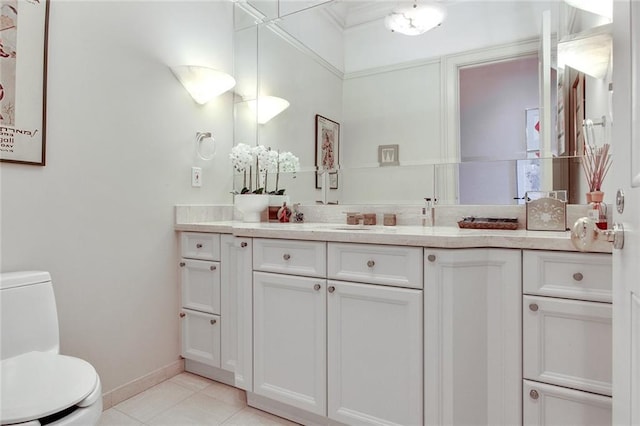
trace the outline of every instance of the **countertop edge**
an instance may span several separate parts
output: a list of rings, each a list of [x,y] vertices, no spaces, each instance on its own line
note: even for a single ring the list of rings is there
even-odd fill
[[[250,223],[231,221],[192,223],[175,224],[174,230],[183,232],[205,232],[231,234],[241,237],[260,238],[274,238],[300,240],[392,245],[440,248],[502,248],[567,251],[578,251],[571,242],[570,232],[512,230],[490,230],[462,229],[455,227],[436,227],[396,226],[392,227],[376,226],[365,229],[361,227],[351,230],[343,224],[315,223],[294,224]],[[589,252],[602,253],[611,253],[612,249],[611,244],[603,241],[597,241]]]

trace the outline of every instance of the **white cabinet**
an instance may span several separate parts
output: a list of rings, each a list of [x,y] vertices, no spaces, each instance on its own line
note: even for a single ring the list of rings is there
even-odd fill
[[[220,367],[220,316],[184,309],[181,314],[182,318],[182,356],[187,359],[193,360],[211,366],[216,367]]]
[[[229,248],[227,263],[223,252],[223,264],[229,266],[225,269],[230,273],[228,290],[223,285],[223,315],[229,315],[231,324],[228,328],[228,336],[223,335],[223,347],[229,344],[229,351],[226,356],[229,360],[236,359],[233,363],[234,373],[234,385],[244,390],[253,391],[253,291],[252,284],[253,280],[252,273],[252,238],[232,237],[225,246]],[[224,313],[227,306],[228,314]]]
[[[417,425],[423,422],[422,399],[423,379],[422,282],[409,281],[406,288],[324,279],[324,266],[315,264],[304,254],[314,252],[322,259],[329,259],[329,269],[339,254],[333,253],[334,243],[328,245],[328,257],[316,242],[297,242],[274,240],[255,240],[254,245],[253,304],[254,393],[322,417],[311,422],[335,421],[350,424],[369,425],[392,424]],[[341,252],[349,252],[353,249],[371,261],[370,254],[378,255],[380,269],[357,275],[359,280],[375,283],[390,277],[387,253],[400,253],[402,248],[390,246],[373,246],[340,244]],[[421,269],[421,256],[416,265],[409,261],[410,270]],[[356,264],[341,262],[351,271],[357,270]],[[310,276],[290,275],[301,268]],[[275,270],[286,273],[262,272]]]
[[[259,272],[254,272],[254,393],[261,395],[319,415],[326,415],[326,303],[325,280],[321,279]]]
[[[423,275],[422,260],[422,248],[415,247],[389,246],[362,244],[329,243],[328,256],[328,278],[347,281],[364,282],[384,285],[414,288],[422,288]]]
[[[528,426],[535,426],[539,425],[554,426],[580,425],[585,426],[600,426],[611,424],[612,406],[611,398],[599,395],[541,383],[524,380],[523,389],[523,425]]]
[[[181,238],[181,252],[183,257],[180,262],[181,272],[181,289],[182,309],[180,315],[182,319],[182,355],[185,359],[195,361],[211,367],[220,367],[220,331],[221,325],[220,306],[220,237],[216,234],[182,233]]]
[[[328,417],[347,424],[386,424],[419,425],[423,422],[422,409],[422,291],[410,289],[334,281],[329,281],[327,291]]]
[[[251,239],[241,239],[225,234],[183,232],[180,237],[182,258],[180,262],[181,272],[181,307],[182,355],[185,359],[185,370],[228,383],[234,383],[234,374],[238,368],[238,327],[245,324],[239,322],[238,297],[243,292],[237,288],[241,282],[245,284],[247,275],[251,286],[251,249],[243,250],[250,243]]]
[[[611,396],[612,362],[612,329],[611,325],[612,309],[610,304],[544,297],[523,296],[523,357],[524,363],[523,376],[528,379]]]
[[[611,256],[607,254],[553,252],[525,250],[523,254],[523,351],[523,416],[525,425],[564,425],[569,424],[592,425],[606,425],[611,423],[612,334],[611,279]]]
[[[522,366],[521,337],[521,250],[495,249],[425,249],[424,317],[425,325],[424,351],[425,355],[425,423],[432,425],[461,425],[474,424],[497,425],[513,425],[521,423]]]

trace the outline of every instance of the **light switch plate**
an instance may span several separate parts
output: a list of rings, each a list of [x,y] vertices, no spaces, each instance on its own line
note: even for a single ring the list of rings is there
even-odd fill
[[[192,187],[201,187],[202,185],[202,169],[199,167],[192,167],[191,180]]]

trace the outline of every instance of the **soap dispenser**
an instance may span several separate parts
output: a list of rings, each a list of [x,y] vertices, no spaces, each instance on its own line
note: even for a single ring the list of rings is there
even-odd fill
[[[433,226],[433,206],[432,199],[428,197],[424,198],[425,202],[425,204],[423,208],[422,209],[422,226]]]

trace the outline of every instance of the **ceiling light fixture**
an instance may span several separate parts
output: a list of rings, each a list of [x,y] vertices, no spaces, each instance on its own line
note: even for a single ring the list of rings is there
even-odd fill
[[[184,65],[170,68],[174,74],[193,98],[199,104],[205,104],[215,97],[229,90],[235,86],[235,79],[230,75],[215,69],[203,66]]]
[[[434,3],[419,4],[416,2],[412,5],[396,9],[386,16],[385,21],[385,25],[390,31],[412,36],[422,34],[440,25],[444,20],[446,16],[446,10],[441,5]]]

